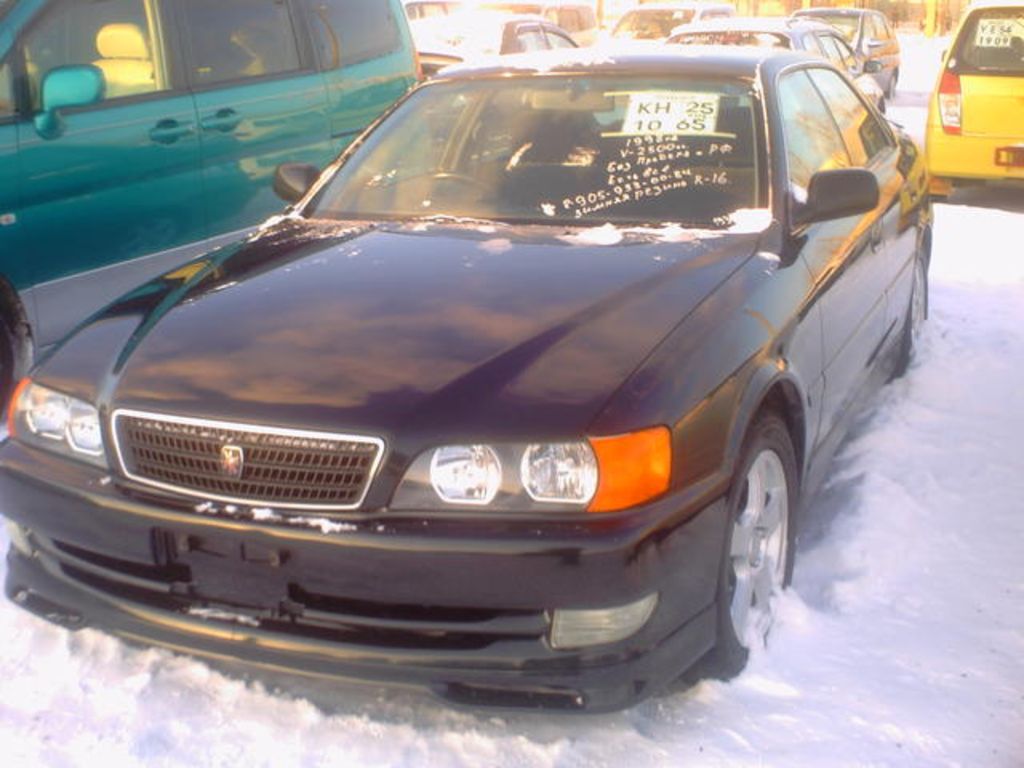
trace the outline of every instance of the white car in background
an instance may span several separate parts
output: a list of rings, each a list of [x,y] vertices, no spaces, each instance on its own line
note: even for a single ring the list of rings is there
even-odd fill
[[[511,15],[496,11],[483,10],[479,11],[465,11],[449,16],[420,19],[409,24],[425,76],[430,77],[446,66],[467,61],[472,61],[491,56],[578,47],[572,37],[564,30],[540,16],[528,15]]]
[[[682,25],[714,19],[721,19],[735,16],[735,7],[728,3],[699,2],[644,4],[630,10],[621,16],[611,32],[611,39],[615,41],[664,41],[676,29]]]

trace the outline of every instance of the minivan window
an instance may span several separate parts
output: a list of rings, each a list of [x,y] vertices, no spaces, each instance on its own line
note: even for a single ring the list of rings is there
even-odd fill
[[[262,77],[299,70],[301,66],[295,32],[285,0],[218,0],[214,3],[204,0],[185,0],[183,7],[185,15],[185,31],[189,42],[191,79],[197,86]]]
[[[156,0],[81,0],[54,4],[42,21],[25,36],[22,47],[33,112],[40,109],[41,84],[47,73],[57,67],[79,65],[94,65],[102,71],[106,83],[105,96],[107,100],[140,95],[165,90],[168,85],[159,11]]]
[[[393,11],[392,3],[381,0],[304,0],[311,16],[319,60],[323,69],[335,69],[382,57],[398,50],[401,46],[401,32]]]
[[[9,64],[6,61],[0,64],[0,118],[8,117],[14,114],[14,106],[13,81],[11,76]]]
[[[1024,8],[993,8],[978,11],[966,22],[960,35],[955,56],[957,70],[973,70],[1020,75],[1024,74]]]

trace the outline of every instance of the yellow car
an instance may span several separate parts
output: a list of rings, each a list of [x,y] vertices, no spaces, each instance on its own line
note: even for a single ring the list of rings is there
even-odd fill
[[[956,184],[973,181],[1014,180],[1024,183],[1024,0],[994,0],[973,5],[963,17],[955,35],[954,41],[945,55],[939,80],[929,104],[926,146],[933,195],[948,195]]]

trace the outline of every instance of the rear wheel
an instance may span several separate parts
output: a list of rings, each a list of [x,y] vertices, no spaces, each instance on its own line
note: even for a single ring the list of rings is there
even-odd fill
[[[919,255],[915,258],[912,290],[894,372],[894,377],[901,377],[908,368],[925,322],[928,316],[928,294],[927,271],[925,259]]]
[[[706,672],[725,679],[736,676],[745,667],[751,646],[764,641],[774,622],[772,598],[788,584],[792,575],[795,541],[794,512],[799,496],[799,482],[794,448],[785,422],[776,413],[768,412],[760,416],[749,431],[728,498],[729,528],[720,571],[718,592],[717,643],[709,656]]]
[[[899,73],[899,69],[894,69],[885,94],[887,99],[891,99],[895,98]]]

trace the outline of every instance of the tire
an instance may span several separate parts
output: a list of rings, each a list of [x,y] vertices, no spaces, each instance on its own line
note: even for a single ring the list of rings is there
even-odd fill
[[[734,677],[746,666],[751,644],[765,641],[773,622],[771,598],[787,586],[792,578],[795,544],[795,511],[799,502],[799,475],[792,440],[785,422],[774,412],[768,411],[760,415],[748,432],[727,501],[729,527],[721,560],[717,598],[717,642],[703,664],[702,674],[727,679]],[[751,493],[751,487],[761,487],[760,502]]]
[[[12,391],[14,383],[15,357],[15,340],[6,319],[0,316],[0,409],[5,413],[8,398]]]
[[[924,324],[928,316],[928,294],[927,265],[924,257],[919,254],[914,261],[914,272],[912,289],[893,373],[893,378],[898,378],[904,375],[908,369],[913,356],[914,350]]]
[[[885,94],[886,98],[890,100],[894,99],[896,95],[898,76],[899,78],[899,70],[897,67],[893,72],[888,84]]]

